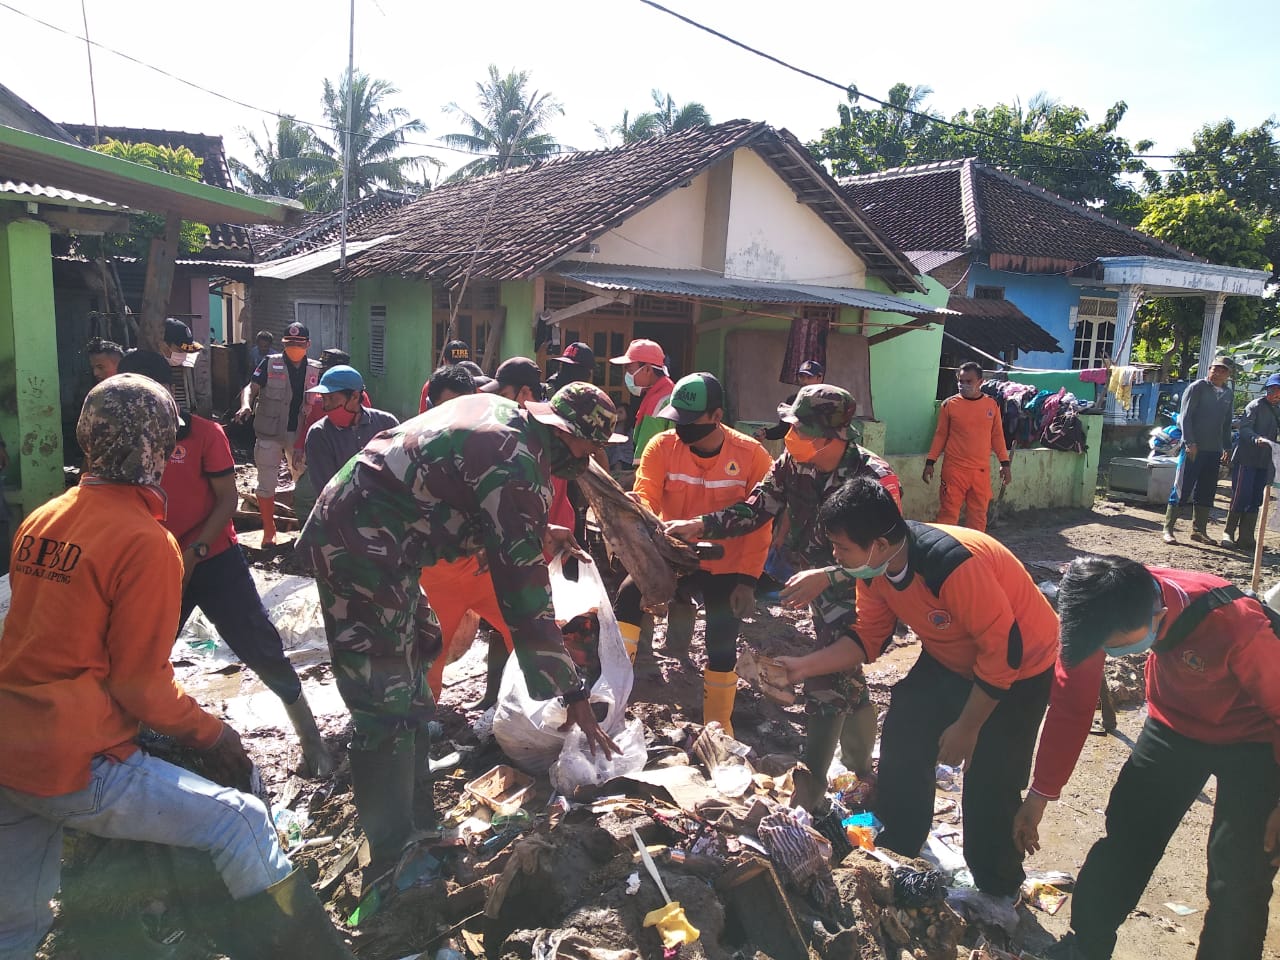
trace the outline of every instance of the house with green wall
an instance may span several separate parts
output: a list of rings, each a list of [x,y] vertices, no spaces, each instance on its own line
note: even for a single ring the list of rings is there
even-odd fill
[[[337,272],[349,296],[348,351],[364,374],[376,404],[404,417],[417,413],[421,388],[450,337],[466,339],[488,372],[508,356],[530,356],[544,364],[570,342],[585,341],[597,355],[596,381],[620,401],[628,400],[618,367],[606,363],[637,336],[662,343],[675,376],[697,369],[714,371],[725,382],[731,421],[775,422],[777,403],[793,390],[795,369],[804,358],[825,361],[829,381],[852,390],[863,416],[889,452],[922,450],[931,436],[945,288],[917,274],[904,254],[872,226],[792,134],[761,123],[733,121],[609,150],[570,154],[437,189],[355,233],[346,268]]]

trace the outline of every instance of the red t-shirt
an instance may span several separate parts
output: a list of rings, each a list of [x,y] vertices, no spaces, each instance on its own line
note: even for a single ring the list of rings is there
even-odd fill
[[[229,443],[222,427],[215,422],[198,416],[188,415],[190,429],[186,436],[179,440],[162,476],[161,485],[167,495],[168,507],[164,525],[174,536],[184,550],[194,542],[217,501],[208,478],[234,473],[235,464]],[[219,555],[237,542],[233,523],[229,519],[225,530],[209,544],[209,557]]]

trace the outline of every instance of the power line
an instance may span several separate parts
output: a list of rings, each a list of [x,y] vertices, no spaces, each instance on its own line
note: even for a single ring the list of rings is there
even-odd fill
[[[863,92],[854,85],[843,84],[761,50],[711,27],[675,11],[654,0],[639,0],[639,2],[750,53],[801,75],[837,89],[854,100],[865,99],[883,108],[894,110],[939,125],[998,141],[1025,146],[1032,146],[1067,153],[1077,153],[1087,157],[1102,155],[1100,151],[1058,144],[1044,143],[1006,136],[952,121],[885,100]],[[1135,154],[1140,159],[1181,159],[1181,155]]]

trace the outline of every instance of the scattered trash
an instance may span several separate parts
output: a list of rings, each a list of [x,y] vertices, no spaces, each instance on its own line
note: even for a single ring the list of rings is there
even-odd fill
[[[627,896],[633,896],[639,891],[640,883],[640,876],[638,870],[627,877],[626,892]]]
[[[944,876],[938,870],[920,870],[902,866],[893,871],[895,902],[907,907],[920,907],[941,902],[946,898],[948,888]]]
[[[926,840],[925,847],[921,854],[922,858],[933,862],[944,874],[952,875],[966,867],[962,852],[956,849],[940,837],[937,831],[933,829]]]
[[[762,655],[745,646],[736,663],[736,671],[740,679],[759,689],[762,694],[769,699],[784,706],[793,705],[796,700],[795,688],[788,679],[787,673],[781,662],[774,658]]]
[[[507,765],[503,764],[495,767],[465,785],[464,789],[466,793],[482,803],[499,815],[511,814],[518,810],[533,791],[534,783],[532,778]]]
[[[1019,920],[1016,908],[1016,898],[995,896],[975,889],[952,889],[947,896],[947,902],[954,910],[971,923],[975,923],[984,926],[1001,928],[1007,935],[1012,935],[1018,927]]]
[[[949,792],[955,792],[961,789],[959,781],[959,771],[954,767],[940,764],[936,766],[935,777],[937,788]]]
[[[593,754],[589,751],[585,734],[579,729],[573,729],[565,739],[559,756],[550,769],[551,785],[557,792],[569,797],[576,797],[581,788],[598,786],[610,780],[643,770],[647,759],[647,751],[642,723],[638,720],[631,720],[612,738],[622,752],[609,757],[600,749]]]
[[[306,808],[290,809],[282,807],[274,811],[273,820],[278,833],[282,839],[282,846],[286,848],[298,846],[303,842],[303,833],[311,823],[311,819]]]
[[[669,950],[686,943],[691,943],[699,940],[700,932],[690,924],[680,903],[672,900],[664,885],[656,865],[644,843],[633,825],[631,834],[640,854],[641,861],[657,886],[666,905],[646,914],[643,923],[644,927],[656,927],[661,938],[664,948]]]
[[[1045,881],[1028,879],[1021,885],[1021,892],[1024,900],[1031,906],[1051,915],[1056,914],[1067,900],[1069,896],[1059,888]]]
[[[1184,917],[1197,913],[1198,909],[1186,905],[1181,903],[1173,902],[1165,902],[1163,905],[1177,916]]]

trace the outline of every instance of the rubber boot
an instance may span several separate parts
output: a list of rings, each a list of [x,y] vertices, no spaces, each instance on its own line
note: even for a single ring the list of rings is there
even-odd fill
[[[1239,523],[1239,534],[1235,543],[1236,548],[1253,553],[1256,547],[1256,532],[1259,516],[1257,511],[1241,513]]]
[[[860,705],[844,715],[841,726],[840,745],[840,758],[845,767],[862,779],[868,778],[873,772],[873,754],[877,731],[878,712],[875,703],[869,700],[864,704]]]
[[[1181,512],[1181,507],[1177,504],[1168,504],[1162,531],[1162,539],[1167,544],[1173,544],[1177,542],[1175,536],[1175,530],[1177,521]]]
[[[639,645],[641,634],[641,624],[619,622],[618,627],[624,643],[624,647],[631,662],[634,666]]]
[[[300,693],[298,698],[293,704],[285,704],[285,710],[298,736],[308,774],[312,777],[321,778],[331,776],[336,768],[336,762],[330,754],[318,729],[315,720],[304,693]]]
[[[1193,519],[1192,524],[1193,528],[1190,538],[1193,542],[1208,544],[1214,543],[1208,536],[1207,527],[1211,514],[1212,508],[1208,506],[1194,505],[1193,510]]]
[[[496,705],[498,698],[501,679],[510,655],[502,635],[499,631],[491,629],[489,633],[486,660],[487,665],[485,691],[480,699],[464,705],[464,709],[483,712]]]
[[[657,678],[662,674],[654,652],[654,617],[646,612],[642,618],[635,656],[632,659],[635,672],[638,677]]]
[[[806,718],[806,740],[802,759],[812,774],[811,786],[802,797],[798,791],[795,804],[813,812],[826,806],[826,791],[828,772],[837,749],[844,721],[844,714],[808,714]]]
[[[269,497],[265,496],[258,496],[258,502],[263,525],[262,546],[274,545],[276,536],[275,509],[275,495]]]
[[[1220,547],[1231,549],[1237,546],[1234,538],[1241,516],[1237,511],[1229,511],[1224,526],[1224,535],[1219,542]]]
[[[232,911],[233,921],[225,925],[220,946],[234,960],[354,960],[353,954],[348,950],[302,870],[297,869],[264,891],[234,903]]]
[[[418,831],[436,832],[438,825],[438,821],[434,798],[434,771],[430,756],[432,738],[428,729],[419,729],[415,737],[414,764],[414,788],[413,793],[414,825]]]
[[[718,721],[725,732],[730,737],[734,736],[731,718],[736,695],[737,675],[734,671],[721,672],[707,668],[704,672],[704,695],[703,724]]]
[[[668,608],[666,635],[664,643],[664,652],[667,656],[684,661],[689,659],[696,616],[696,604],[682,601],[672,601]]]
[[[404,844],[409,840],[413,829],[415,753],[412,749],[395,754],[388,743],[378,750],[349,750],[352,787],[360,824],[369,846],[370,862],[364,873],[365,886],[396,866]]]

